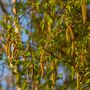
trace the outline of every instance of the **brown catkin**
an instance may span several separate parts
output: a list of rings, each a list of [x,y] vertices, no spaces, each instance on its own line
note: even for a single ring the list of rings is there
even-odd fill
[[[34,81],[35,83],[34,76],[35,78],[34,74],[35,76],[34,71],[34,64],[31,64],[32,72],[32,87],[31,85],[32,89],[33,90],[34,90]]]
[[[53,86],[55,84],[56,76],[56,65],[54,60],[52,63],[52,76],[51,74],[52,81]]]
[[[11,53],[10,52],[11,42],[7,41],[6,48],[5,47],[6,53],[7,55],[9,60],[11,60]]]
[[[75,55],[74,54],[75,43],[76,42],[72,41],[72,45],[71,48],[72,48],[71,52],[71,56]]]
[[[42,78],[44,78],[44,68],[42,59],[43,55],[41,55],[40,58],[40,62],[41,74]]]
[[[75,39],[73,30],[70,26],[69,28],[70,34],[72,41],[72,43],[71,48],[72,48],[71,52],[71,56],[75,55],[74,54],[75,43]]]
[[[16,8],[13,8],[13,13],[16,14]]]
[[[66,31],[66,38],[68,41],[72,40],[71,51],[71,56],[75,55],[74,54],[75,43],[75,39],[73,30],[71,26],[68,26],[67,30]]]
[[[16,9],[16,7],[13,7],[13,13],[16,15],[17,14]],[[13,4],[17,3],[16,2],[16,0],[12,0]]]
[[[44,50],[41,50],[40,61],[40,65],[41,73],[41,77],[44,78]]]
[[[13,3],[17,2],[15,1],[17,0],[12,0]]]
[[[75,38],[74,35],[72,28],[69,26],[69,30],[72,41],[74,41]]]
[[[51,27],[49,21],[48,24],[48,32],[51,32]]]
[[[77,89],[75,90],[80,90],[80,76],[78,72],[77,73]]]
[[[82,14],[83,20],[83,24],[86,24],[87,18],[87,10],[86,3],[87,1],[86,0],[82,0]]]
[[[66,37],[67,41],[70,41],[70,37],[69,28],[67,28],[66,31]]]

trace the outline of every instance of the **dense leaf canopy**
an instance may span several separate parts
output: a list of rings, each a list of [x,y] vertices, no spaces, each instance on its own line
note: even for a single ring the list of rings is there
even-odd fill
[[[0,3],[1,9],[4,15],[0,17],[0,50],[1,60],[3,59],[3,55],[5,55],[4,60],[7,62],[15,77],[15,84],[17,88],[17,90],[68,90],[89,90],[90,84],[90,31],[90,0],[23,0],[11,0],[11,6],[9,10],[6,9],[6,4],[8,3],[5,3],[1,0]],[[59,68],[62,68],[63,73],[59,72]],[[60,82],[64,83],[60,86]],[[64,77],[64,80],[61,79]]]

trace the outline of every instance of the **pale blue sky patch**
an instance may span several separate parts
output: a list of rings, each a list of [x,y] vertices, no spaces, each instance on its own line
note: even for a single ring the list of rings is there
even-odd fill
[[[23,42],[27,42],[29,38],[30,37],[26,34],[24,33],[26,32],[23,32],[21,37]]]
[[[7,83],[4,79],[1,83],[2,87],[3,85],[3,90],[6,90],[7,84]]]

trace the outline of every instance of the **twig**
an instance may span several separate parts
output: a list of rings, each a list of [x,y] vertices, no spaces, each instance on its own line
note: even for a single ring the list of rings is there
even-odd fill
[[[37,8],[38,7],[35,7],[31,9],[24,14],[19,17],[19,19],[23,17],[24,16]],[[40,3],[40,8],[42,6],[45,0],[43,0],[41,4]]]
[[[33,10],[37,8],[35,7],[33,8],[28,11],[23,15],[20,15],[22,16],[18,18],[20,19],[27,14]]]
[[[1,0],[0,1],[0,5],[1,7],[3,12],[7,15],[8,13],[4,7],[4,6]]]
[[[88,87],[90,87],[90,84],[87,84],[82,87],[84,89]]]

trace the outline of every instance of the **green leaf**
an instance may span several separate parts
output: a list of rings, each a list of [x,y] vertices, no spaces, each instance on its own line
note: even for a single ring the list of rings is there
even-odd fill
[[[26,32],[24,33],[29,34],[29,31],[27,30],[24,31]]]
[[[30,56],[31,53],[29,51],[25,53],[26,56]]]

